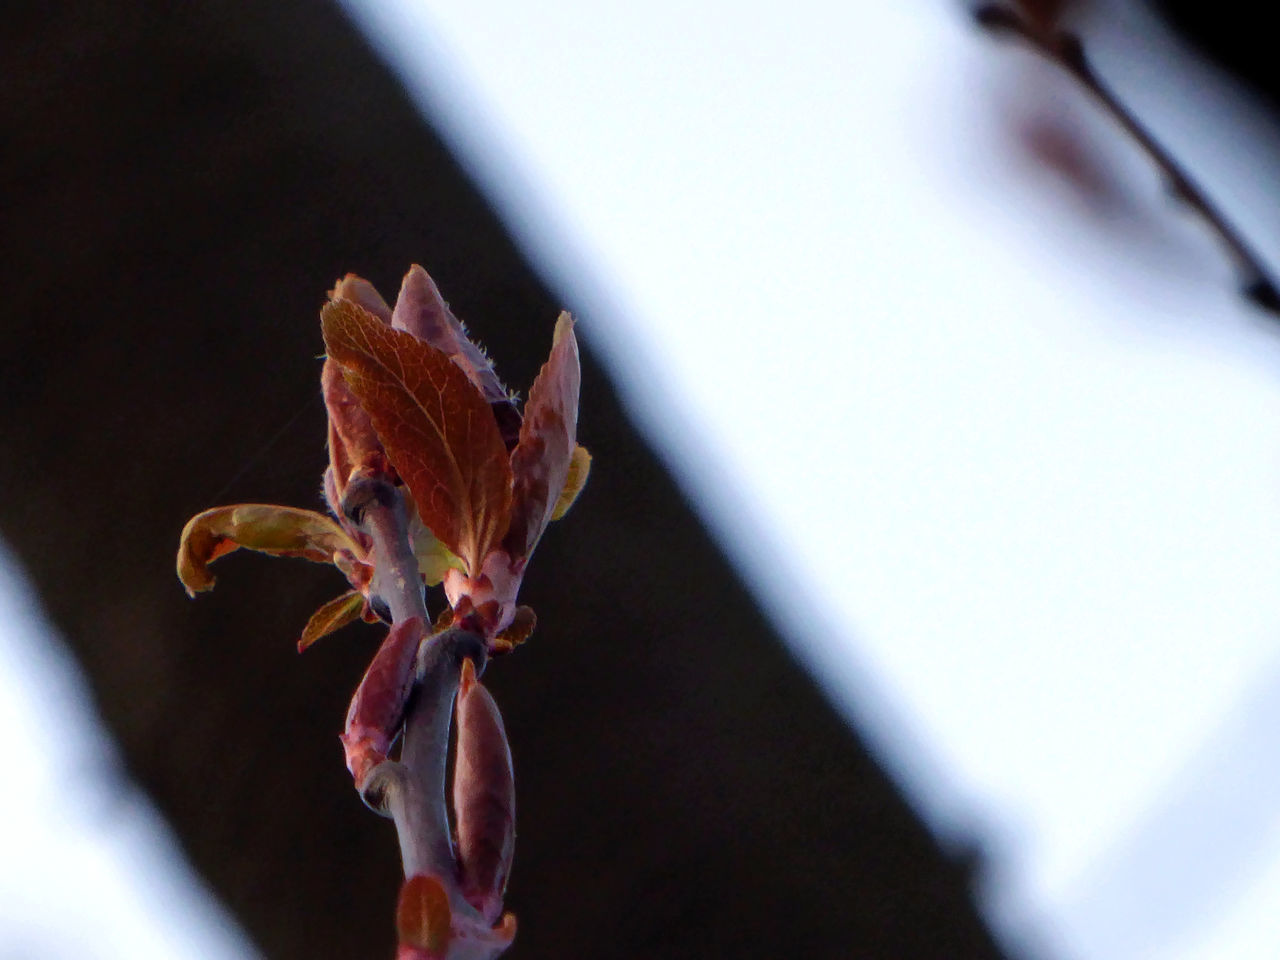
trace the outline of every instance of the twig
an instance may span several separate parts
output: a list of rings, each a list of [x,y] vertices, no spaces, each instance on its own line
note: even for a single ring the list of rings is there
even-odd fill
[[[458,690],[463,660],[472,659],[479,674],[485,665],[485,644],[480,635],[455,627],[421,640],[416,649],[411,690],[406,693],[400,760],[382,760],[358,784],[367,805],[395,821],[405,877],[426,873],[439,879],[448,894],[452,911],[480,916],[462,895],[445,799],[446,765],[454,698]],[[388,610],[394,626],[412,622],[429,623],[421,575],[410,543],[405,503],[401,492],[383,476],[368,475],[352,479],[343,498],[343,510],[372,539],[376,570],[371,588]]]
[[[462,661],[468,658],[481,662],[485,651],[481,637],[458,629],[450,629],[427,640],[420,646],[415,691],[406,710],[400,761],[386,760],[373,769],[366,780],[361,794],[370,806],[395,820],[405,877],[427,873],[443,880],[454,911],[471,910],[454,880],[459,872],[453,848],[445,801],[446,759],[454,696],[457,692]]]
[[[1171,155],[1138,120],[1096,73],[1087,58],[1082,40],[1076,34],[1060,29],[1038,29],[1009,8],[995,2],[975,7],[974,16],[980,25],[994,32],[1015,34],[1047,59],[1066,71],[1091,93],[1104,109],[1148,156],[1165,177],[1172,192],[1200,215],[1226,246],[1242,275],[1242,293],[1256,304],[1274,314],[1280,315],[1280,291],[1271,278],[1266,264],[1220,210]]]
[[[357,527],[369,535],[373,543],[374,569],[372,591],[394,624],[418,617],[427,625],[431,622],[426,609],[424,588],[409,538],[407,514],[403,496],[383,474],[355,475],[349,482],[342,499],[342,509]]]

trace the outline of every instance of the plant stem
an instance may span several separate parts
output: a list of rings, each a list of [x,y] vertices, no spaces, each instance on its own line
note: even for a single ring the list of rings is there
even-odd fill
[[[479,673],[485,662],[485,646],[482,637],[456,626],[419,642],[406,694],[400,760],[385,760],[370,771],[362,786],[362,795],[370,806],[395,820],[405,877],[428,873],[443,882],[454,911],[476,912],[461,895],[445,797],[446,765],[453,710],[463,659],[473,659]],[[429,625],[422,581],[409,537],[406,507],[402,493],[383,476],[369,475],[351,479],[343,499],[343,509],[372,540],[375,563],[372,590],[386,606],[395,626],[416,619]]]
[[[419,649],[414,691],[406,708],[400,761],[383,761],[368,774],[363,793],[370,805],[393,818],[397,829],[405,877],[427,873],[442,880],[454,910],[469,909],[457,885],[458,869],[452,843],[445,798],[446,761],[454,698],[457,691],[462,661],[468,657],[479,660],[484,656],[483,638],[460,629],[452,628],[426,640]]]
[[[372,593],[385,603],[394,624],[418,617],[426,624],[432,623],[426,609],[423,583],[409,538],[407,514],[403,494],[382,475],[365,475],[352,478],[343,497],[342,509],[373,541],[374,568]]]
[[[1267,266],[1240,233],[1162,144],[1161,145],[1095,72],[1087,57],[1082,40],[1069,31],[1039,29],[1000,4],[981,4],[973,11],[978,23],[992,31],[1016,34],[1039,53],[1074,77],[1101,105],[1161,171],[1173,193],[1196,212],[1223,242],[1241,274],[1243,292],[1249,299],[1270,312],[1280,315],[1280,292],[1270,276]]]

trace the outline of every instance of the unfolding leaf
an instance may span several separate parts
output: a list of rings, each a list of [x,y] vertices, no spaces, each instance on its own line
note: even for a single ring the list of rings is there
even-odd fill
[[[449,569],[465,570],[465,564],[426,527],[417,513],[415,504],[410,511],[408,530],[410,540],[419,570],[428,586],[440,585]]]
[[[526,642],[535,630],[537,621],[535,612],[529,606],[521,605],[516,608],[512,622],[509,626],[497,633],[490,642],[490,654],[501,654],[510,652],[516,647]]]
[[[332,562],[334,554],[340,550],[358,551],[356,545],[332,519],[313,511],[273,505],[242,504],[206,510],[189,520],[182,533],[177,559],[177,574],[190,595],[213,588],[216,580],[207,568],[211,562],[241,547],[273,555],[302,557],[317,562]]]
[[[400,944],[423,950],[434,956],[443,956],[449,944],[452,920],[448,894],[439,879],[425,874],[418,874],[407,879],[402,886],[396,912],[397,933]]]
[[[313,614],[305,627],[297,645],[300,653],[304,651],[317,640],[361,618],[366,600],[359,591],[352,590],[326,603]]]
[[[509,524],[511,500],[511,472],[507,452],[486,400],[462,371],[441,352],[406,332],[388,328],[347,300],[329,302],[322,310],[322,327],[329,356],[341,365],[346,381],[371,420],[393,466],[408,487],[425,525],[475,572],[487,551],[501,539]]]
[[[542,532],[550,521],[566,484],[575,447],[580,373],[578,350],[571,317],[563,312],[556,324],[551,355],[534,382],[525,408],[519,443],[510,457],[514,484],[511,526],[502,544],[513,558],[524,558],[531,554]]]
[[[391,322],[393,326],[413,334],[444,353],[467,374],[488,401],[508,451],[514,448],[519,435],[521,416],[511,396],[497,376],[489,359],[483,350],[469,338],[464,324],[452,313],[433,280],[421,266],[415,264],[410,268],[403,281]]]
[[[342,374],[340,366],[331,359],[326,357],[321,376],[322,391],[328,415],[328,444],[336,498],[339,502],[354,469],[384,470],[386,466],[385,454],[369,417],[356,399]],[[385,325],[390,323],[391,311],[372,284],[349,272],[329,293],[331,300],[345,300]],[[337,502],[331,502],[331,506],[339,516],[342,512]]]
[[[432,633],[437,634],[442,632],[453,624],[455,617],[454,610],[450,607],[446,605],[436,617],[432,626]]]
[[[509,401],[509,393],[500,381],[484,351],[470,340],[463,325],[449,308],[431,277],[420,265],[414,264],[404,277],[391,320],[392,326],[410,333],[442,352],[463,370],[490,403]]]
[[[551,514],[552,522],[561,519],[573,505],[587,481],[592,460],[590,453],[580,445],[575,445],[570,461],[569,469],[564,486]]]
[[[457,747],[453,794],[463,895],[491,925],[498,920],[514,850],[515,834],[515,792],[510,751],[501,716],[494,700],[476,678],[472,662],[465,659],[456,703]]]
[[[370,417],[356,398],[343,375],[341,366],[331,358],[327,358],[322,369],[321,384],[329,422],[328,442],[331,467],[339,498],[355,469],[364,468],[375,470],[385,469],[386,457]],[[349,304],[350,309],[359,310],[354,304]]]
[[[373,284],[353,273],[349,273],[336,282],[333,290],[329,291],[329,299],[346,299],[355,303],[385,323],[391,323],[392,312]]]

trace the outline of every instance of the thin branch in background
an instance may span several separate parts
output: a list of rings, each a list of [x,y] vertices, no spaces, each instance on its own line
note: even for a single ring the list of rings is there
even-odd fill
[[[1156,165],[1166,179],[1173,194],[1195,211],[1223,242],[1240,272],[1243,295],[1272,314],[1280,315],[1280,292],[1266,264],[1236,228],[1168,151],[1154,137],[1101,79],[1088,60],[1083,42],[1076,34],[1058,27],[1047,17],[1027,17],[999,2],[978,5],[973,12],[978,24],[995,34],[1016,36],[1045,58],[1060,67],[1080,83]]]

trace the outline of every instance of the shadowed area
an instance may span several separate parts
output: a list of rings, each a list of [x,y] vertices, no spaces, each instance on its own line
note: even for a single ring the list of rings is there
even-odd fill
[[[241,8],[207,3],[47,4],[10,14],[0,115],[7,325],[0,365],[7,400],[0,408],[0,526],[89,675],[101,709],[137,777],[178,831],[192,860],[270,957],[391,956],[398,864],[392,827],[363,808],[350,784],[337,739],[350,695],[381,634],[355,627],[298,657],[292,644],[310,612],[345,587],[332,569],[242,554],[218,563],[219,589],[192,604],[172,573],[177,536],[188,516],[215,503],[258,501],[317,507],[324,458],[317,313],[325,290],[347,269],[369,276],[390,299],[409,261],[423,262],[514,386],[526,388],[546,354],[561,300],[538,281],[444,148],[333,6],[292,1]],[[576,508],[544,538],[522,593],[542,625],[530,643],[486,675],[505,714],[517,768],[520,837],[508,903],[522,922],[513,956],[983,958],[1000,956],[974,912],[965,867],[944,857],[864,748],[794,664],[626,417],[590,354],[585,359],[580,437],[596,457],[591,480]]]
[[[1267,31],[1259,29],[1264,11],[1247,0],[1229,0],[1211,5],[1185,0],[1155,0],[1152,4],[1184,37],[1199,47],[1201,51],[1232,71],[1238,79],[1245,81],[1257,92],[1268,98],[1272,106],[1280,105],[1280,72]]]

